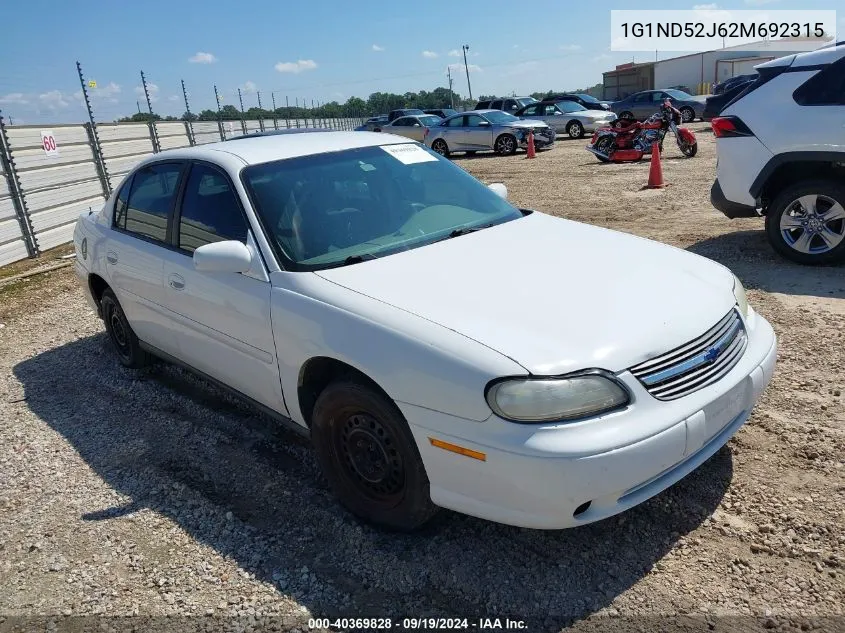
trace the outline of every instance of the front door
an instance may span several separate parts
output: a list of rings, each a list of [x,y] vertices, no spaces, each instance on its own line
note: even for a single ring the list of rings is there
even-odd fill
[[[493,144],[491,124],[482,117],[474,114],[466,115],[462,136],[462,145],[470,149],[491,149]]]
[[[164,289],[178,341],[180,359],[197,369],[221,381],[262,404],[285,414],[270,318],[270,281],[257,247],[254,242],[243,209],[227,175],[211,165],[195,161],[190,168],[181,202],[175,213],[174,248],[164,260]],[[253,268],[246,273],[214,273],[195,270],[192,255],[195,249],[207,243],[229,239],[242,241],[254,252]]]

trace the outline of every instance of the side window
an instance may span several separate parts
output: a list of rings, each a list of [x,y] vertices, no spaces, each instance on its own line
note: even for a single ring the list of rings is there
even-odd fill
[[[844,59],[831,64],[814,75],[795,90],[792,96],[797,104],[807,106],[840,105],[845,105],[845,63]]]
[[[462,127],[464,119],[467,117],[463,116],[457,116],[452,119],[446,122],[446,127]]]
[[[182,202],[179,224],[179,248],[192,252],[200,246],[213,242],[227,240],[238,240],[245,243],[247,239],[247,225],[236,196],[227,178],[217,170],[201,164],[196,164],[191,168]]]
[[[504,110],[508,112],[512,112],[518,109],[518,105],[515,100],[510,99],[504,102]]]
[[[650,97],[650,93],[643,93],[645,94],[640,94],[633,96],[635,97],[631,100],[635,103],[642,103],[648,101],[650,101],[651,95]]]
[[[178,187],[179,178],[183,165],[179,163],[160,163],[147,166],[139,170],[133,177],[125,211],[115,218],[115,226],[130,232],[156,241],[167,242],[168,219]]]
[[[662,102],[664,99],[671,98],[667,93],[655,92],[656,93],[652,93],[652,101],[655,102]]]
[[[552,116],[558,114],[560,114],[555,104],[547,104],[543,110],[543,115],[548,116]]]
[[[491,109],[501,109],[502,107],[502,101],[500,100],[496,100],[491,103],[490,108]]]
[[[469,127],[481,127],[482,123],[485,120],[481,116],[475,115],[469,115],[465,117],[467,121],[466,126]]]
[[[528,107],[523,111],[522,115],[525,116],[536,116],[538,113],[538,105],[532,105]]]
[[[129,177],[119,191],[115,203],[113,218],[113,226],[124,229],[126,225],[126,213],[128,205],[128,199],[130,190],[132,183],[132,177]]]

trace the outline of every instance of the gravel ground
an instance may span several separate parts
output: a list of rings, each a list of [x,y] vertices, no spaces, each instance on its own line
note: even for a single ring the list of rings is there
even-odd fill
[[[103,625],[153,630],[309,629],[308,617],[325,615],[412,617],[432,615],[521,619],[532,630],[599,630],[625,616],[624,629],[656,630],[671,615],[674,627],[689,630],[845,630],[845,416],[841,391],[845,386],[845,268],[806,269],[781,261],[768,248],[759,220],[728,221],[710,206],[708,197],[715,166],[714,143],[704,124],[697,124],[699,156],[687,161],[668,142],[663,170],[669,188],[643,192],[649,164],[603,165],[583,149],[584,141],[563,141],[536,156],[458,158],[457,163],[486,182],[505,181],[516,204],[652,238],[711,257],[731,267],[747,285],[750,302],[773,323],[780,339],[779,363],[772,383],[737,436],[701,468],[659,496],[618,517],[573,530],[546,532],[507,527],[447,512],[421,535],[394,535],[359,524],[333,501],[306,443],[187,373],[162,365],[138,372],[120,368],[68,268],[0,287],[0,625],[0,630],[100,630]],[[124,620],[77,616],[137,616]]]

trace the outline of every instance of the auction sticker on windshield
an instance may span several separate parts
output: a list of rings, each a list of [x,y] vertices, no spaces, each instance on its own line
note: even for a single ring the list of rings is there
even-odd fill
[[[380,146],[384,151],[390,154],[405,164],[412,164],[437,160],[437,158],[419,146],[411,144],[393,144],[395,145]]]

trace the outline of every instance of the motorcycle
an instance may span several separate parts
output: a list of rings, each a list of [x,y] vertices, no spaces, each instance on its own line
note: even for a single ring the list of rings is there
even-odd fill
[[[689,159],[697,154],[697,141],[693,132],[685,127],[679,127],[683,117],[667,98],[658,111],[643,122],[620,120],[615,121],[610,126],[601,128],[595,132],[586,149],[594,154],[603,162],[624,162],[641,160],[644,155],[651,153],[653,144],[657,143],[662,155],[663,149],[663,141],[668,131],[672,131],[681,152]]]

